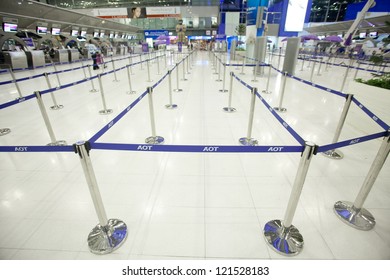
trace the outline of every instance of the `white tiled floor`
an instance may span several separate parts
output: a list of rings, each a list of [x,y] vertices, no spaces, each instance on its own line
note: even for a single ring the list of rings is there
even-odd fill
[[[286,259],[267,247],[262,232],[265,222],[274,219],[283,219],[300,157],[298,153],[222,154],[135,152],[106,150],[91,150],[91,158],[108,217],[124,219],[129,229],[129,235],[123,246],[109,255],[97,256],[90,253],[86,241],[88,233],[98,222],[78,156],[72,153],[0,153],[0,259]],[[370,232],[359,231],[345,225],[333,214],[332,205],[338,200],[354,200],[381,144],[381,138],[344,148],[345,159],[337,161],[318,155],[313,158],[293,222],[305,238],[305,250],[294,259],[390,259],[390,162],[386,162],[365,204],[378,221],[376,227]],[[246,136],[249,113],[250,95],[248,90],[234,80],[232,105],[238,110],[233,115],[222,112],[228,101],[228,93],[221,93],[222,83],[216,81],[207,52],[197,52],[194,56],[194,65],[186,82],[180,81],[181,93],[173,92],[173,100],[180,108],[168,111],[164,105],[169,103],[167,79],[155,89],[154,100],[157,134],[163,136],[166,144],[199,145],[238,145],[238,138]],[[91,82],[84,83],[55,92],[58,103],[65,105],[61,111],[47,110],[57,138],[72,144],[79,140],[87,140],[136,99],[145,90],[163,75],[157,75],[157,64],[151,63],[152,84],[148,82],[146,67],[135,66],[132,78],[135,95],[127,95],[128,86],[127,73],[123,70],[117,73],[120,82],[113,82],[113,74],[103,76],[107,107],[115,111],[110,115],[99,115],[102,105],[100,93],[90,93]],[[305,139],[319,145],[330,144],[344,103],[342,98],[290,79],[287,84],[283,106],[289,110],[280,116]],[[46,145],[50,140],[35,99],[0,110],[0,128],[11,127],[12,133],[0,138],[0,146],[13,145]],[[107,143],[142,143],[151,133],[147,98],[146,97],[97,141]],[[298,145],[297,141],[278,123],[266,107],[257,98],[252,136],[258,140],[260,145]],[[351,79],[355,71],[351,71],[345,91],[353,93],[359,100],[386,123],[390,125],[390,92],[373,88],[362,89]],[[348,115],[340,140],[355,138],[382,131],[378,125],[353,104]],[[345,68],[333,66],[325,72],[324,65],[321,76],[314,75],[314,82],[339,90]],[[270,82],[271,95],[262,95],[271,106],[279,105],[280,75],[273,71]],[[231,66],[226,72],[234,71],[242,79],[261,90],[265,88],[266,77],[258,77],[259,82],[252,82],[252,68],[245,69],[245,75],[240,75],[241,69]],[[41,78],[19,83],[24,96],[47,87],[45,80]],[[13,84],[1,86],[0,104],[18,97]],[[61,83],[65,84],[85,78],[82,70],[60,74]],[[311,69],[305,66],[303,72],[299,61],[296,75],[305,79],[310,77]],[[50,68],[16,73],[17,78],[54,70]],[[47,93],[43,98],[47,108],[53,102]],[[359,70],[358,77],[368,78],[371,74]],[[0,81],[9,80],[9,74],[0,74]],[[172,85],[176,89],[176,75],[174,71]],[[127,59],[117,63],[118,68],[126,64]],[[161,59],[161,73],[167,72]],[[52,86],[57,84],[56,78],[51,76]],[[279,58],[273,57],[273,62],[276,66]],[[66,69],[70,65],[61,65],[59,69]]]

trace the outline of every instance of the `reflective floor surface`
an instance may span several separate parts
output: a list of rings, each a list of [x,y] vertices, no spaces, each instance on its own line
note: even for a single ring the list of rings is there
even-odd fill
[[[374,140],[341,148],[344,158],[336,160],[317,154],[312,160],[292,224],[299,230],[304,240],[303,252],[293,257],[282,256],[268,246],[263,234],[264,225],[271,220],[283,220],[300,158],[300,153],[190,153],[102,150],[91,150],[90,155],[108,218],[126,222],[128,234],[124,245],[107,255],[95,255],[89,251],[87,237],[98,221],[78,155],[70,152],[56,153],[0,153],[0,259],[306,259],[390,259],[390,161],[385,163],[364,205],[376,219],[374,230],[361,231],[346,225],[334,214],[333,206],[336,201],[354,201],[383,139]],[[227,112],[229,92],[221,92],[223,84],[213,72],[210,53],[202,51],[194,54],[192,67],[184,82],[180,66],[179,87],[184,91],[171,93],[173,104],[177,104],[177,109],[167,109],[165,105],[170,104],[167,78],[155,88],[153,95],[156,135],[164,138],[164,145],[239,145],[239,138],[247,137],[251,92],[237,81],[233,81],[232,105],[237,111]],[[162,58],[159,65],[161,74],[157,74],[157,63],[150,64],[151,79],[155,82],[149,82],[146,65],[133,66],[132,88],[137,94],[126,94],[129,89],[126,70],[117,72],[117,83],[112,74],[102,77],[107,109],[113,109],[113,114],[99,115],[103,107],[100,92],[90,92],[92,83],[88,82],[54,92],[57,103],[65,107],[59,110],[48,109],[53,105],[50,94],[44,94],[43,99],[57,140],[64,140],[69,144],[89,139],[164,75],[173,63],[169,56],[167,69]],[[322,146],[332,141],[345,99],[294,80],[288,79],[282,107],[288,110],[279,115],[305,140]],[[0,129],[10,128],[11,132],[0,137],[0,146],[46,145],[50,139],[35,98],[0,110]],[[96,142],[142,144],[152,135],[148,99],[144,98]],[[274,117],[260,100],[256,99],[251,137],[261,146],[296,146],[300,145]],[[353,94],[379,118],[390,124],[390,92],[360,85],[352,81],[355,72],[351,70],[343,92]],[[279,105],[281,77],[275,70],[271,72],[269,95],[260,92],[266,88],[268,70],[253,83],[252,67],[246,67],[242,76],[241,67],[231,66],[226,69],[226,87],[229,91],[229,71],[257,89],[273,108]],[[356,106],[352,104],[339,140],[352,139],[382,131],[379,126]],[[345,67],[333,66],[326,70],[323,64],[320,76],[315,70],[312,82],[337,90],[341,88]],[[44,77],[18,83],[24,96],[48,88]],[[1,85],[0,105],[18,97],[15,84]],[[62,85],[85,78],[82,69],[59,74]],[[311,77],[311,69],[299,61],[295,75],[307,80]],[[49,68],[14,73],[17,78],[54,70]],[[176,73],[172,72],[172,90],[177,88]],[[369,78],[371,73],[359,71],[356,77]],[[2,73],[0,81],[10,80],[9,74]],[[57,66],[61,69],[80,66],[76,64]],[[50,75],[52,86],[57,86],[56,76]],[[123,67],[128,60],[116,62],[116,67]],[[272,63],[278,67],[278,57],[274,55]],[[110,71],[113,66],[109,63],[104,71]],[[223,59],[230,62],[230,57],[222,54]]]

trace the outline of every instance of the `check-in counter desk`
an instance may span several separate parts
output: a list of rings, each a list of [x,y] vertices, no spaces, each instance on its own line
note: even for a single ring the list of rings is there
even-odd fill
[[[27,59],[25,52],[19,51],[15,52],[3,52],[5,65],[6,64],[10,65],[12,69],[25,68],[29,67],[28,66]]]
[[[122,55],[126,55],[128,52],[128,47],[126,46],[119,46],[121,47],[117,47],[117,54]]]
[[[142,46],[141,45],[137,45],[133,47],[134,52],[135,54],[139,54],[143,53],[142,48]]]
[[[27,51],[26,54],[28,66],[30,68],[34,68],[45,65],[45,57],[44,52],[40,50],[35,50],[37,51]]]
[[[90,59],[92,55],[91,54],[88,48],[84,48],[86,49],[83,49],[83,57],[89,59]]]
[[[69,57],[68,50],[64,49],[60,49],[55,51],[54,58],[53,60],[56,62],[62,63],[69,62]]]
[[[69,62],[73,62],[79,60],[79,51],[76,49],[70,49],[66,50],[68,51],[69,58]]]

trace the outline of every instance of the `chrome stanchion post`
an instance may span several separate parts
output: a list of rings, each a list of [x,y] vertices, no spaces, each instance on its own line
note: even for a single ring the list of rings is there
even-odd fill
[[[321,76],[321,70],[322,62],[322,58],[321,56],[319,63],[319,67],[317,72],[317,76]]]
[[[254,82],[258,82],[258,80],[256,80],[256,75],[257,71],[258,67],[257,69],[258,65],[257,62],[259,61],[255,60],[255,66],[253,68],[253,79],[250,81]]]
[[[331,56],[329,56],[327,61],[326,64],[325,71],[327,71],[330,64]]]
[[[344,89],[347,77],[349,72],[350,67],[350,63],[346,68],[345,75],[344,74],[342,85],[340,91],[343,92],[344,92]]]
[[[42,97],[40,92],[39,91],[35,91],[34,93],[36,96],[38,104],[47,129],[51,140],[51,143],[47,144],[49,146],[63,146],[67,144],[66,141],[62,140],[57,141],[47,113],[47,112],[43,103]]]
[[[268,245],[279,254],[290,256],[298,255],[302,250],[304,245],[304,240],[298,229],[292,224],[292,222],[298,203],[312,157],[315,153],[316,145],[306,141],[304,150],[302,154],[298,169],[293,186],[290,197],[285,214],[284,220],[272,220],[266,223],[263,232]]]
[[[313,76],[315,69],[316,64],[316,60],[313,61],[313,66],[311,72],[310,78],[310,82],[314,81],[313,80]]]
[[[187,67],[186,66],[187,69],[187,75],[191,74],[190,73],[189,69],[190,65],[190,56],[189,54],[186,58],[187,64],[186,63]]]
[[[229,91],[225,89],[225,85],[226,71],[226,63],[224,64],[223,73],[223,88],[218,91],[222,92],[226,92]]]
[[[345,223],[357,229],[362,230],[371,230],[376,224],[374,216],[367,210],[362,207],[371,190],[389,154],[390,150],[390,131],[388,131],[372,164],[369,171],[357,196],[354,202],[340,201],[336,202],[334,206],[334,210],[336,215]]]
[[[141,68],[140,66],[141,69],[139,70],[143,70],[143,63],[142,58],[142,54],[140,54],[140,64]]]
[[[157,62],[157,74],[160,75],[160,69],[159,58],[161,57],[157,56],[156,58]]]
[[[245,75],[244,70],[245,62],[246,58],[244,55],[243,59],[242,64],[241,74],[240,72],[241,75]]]
[[[228,107],[224,107],[223,110],[226,112],[230,112],[228,113],[234,112],[237,110],[231,106],[232,100],[232,95],[233,79],[234,73],[232,72],[230,72],[230,81],[229,92],[229,96]]]
[[[282,49],[280,46],[279,51],[278,65],[278,69],[280,69],[281,56],[283,55],[281,55],[282,51]]]
[[[251,100],[250,111],[248,127],[247,133],[247,137],[243,137],[239,139],[240,144],[246,146],[256,146],[258,143],[258,141],[252,138],[251,137],[253,124],[254,112],[256,96],[257,88],[252,88],[251,93]]]
[[[171,76],[172,70],[168,70],[168,75],[169,91],[169,104],[168,104],[164,106],[168,109],[176,109],[178,106],[176,104],[172,104],[172,83],[171,79],[172,80]]]
[[[104,91],[101,79],[101,74],[97,74],[100,88],[101,95],[103,106],[103,110],[100,110],[99,113],[103,115],[110,114],[114,111],[111,109],[107,109],[106,102],[105,98]]]
[[[94,83],[92,77],[91,68],[90,70],[91,65],[88,65],[89,74],[92,87],[93,88],[89,91],[92,92],[96,92],[99,90],[95,89]]]
[[[306,59],[306,55],[303,55],[302,63],[300,71],[303,71],[305,60]]]
[[[280,98],[279,105],[278,107],[274,107],[274,111],[275,110],[279,112],[282,113],[287,111],[287,109],[282,107],[282,103],[283,101],[284,95],[287,79],[287,72],[284,72],[283,75],[283,79],[282,86],[280,90]]]
[[[219,82],[222,81],[221,76],[220,78],[221,72],[221,67],[222,61],[219,61],[218,66],[218,79],[215,81]]]
[[[114,75],[114,79],[113,82],[119,82],[118,78],[117,80],[116,70],[115,66],[114,61],[115,60],[111,59],[113,70]]]
[[[56,77],[58,84],[57,88],[58,86],[58,88],[61,87],[61,84],[58,73],[55,63],[52,61],[52,65],[53,65],[55,71]]]
[[[91,149],[90,143],[85,141],[79,141],[73,145],[76,153],[79,155],[81,163],[94,206],[99,222],[99,224],[94,227],[89,234],[87,240],[89,249],[92,253],[101,255],[110,253],[119,248],[123,244],[126,239],[128,231],[127,226],[124,222],[118,219],[108,219],[105,210],[93,168],[89,153]]]
[[[353,80],[355,80],[357,76],[359,70],[360,64],[360,60],[357,62],[358,64],[356,68],[356,71],[354,75]]]
[[[167,52],[165,49],[164,56],[164,60],[165,61],[164,64],[165,62],[164,67],[166,69],[168,64],[167,63]]]
[[[84,77],[86,80],[88,78],[86,73],[85,68],[83,61],[83,59],[81,60],[81,64],[82,66],[81,67],[83,71]]]
[[[148,144],[161,144],[164,142],[164,138],[156,135],[155,120],[154,115],[153,100],[152,96],[153,92],[153,87],[149,87],[147,88],[148,94],[149,108],[150,114],[151,126],[152,132],[152,136],[149,137],[145,139],[145,142]]]
[[[53,91],[50,92],[50,93],[52,100],[54,104],[54,105],[50,107],[53,110],[58,110],[63,108],[65,106],[61,105],[58,105]],[[45,78],[49,89],[53,88],[52,87],[48,76],[48,73],[44,73]]]
[[[137,91],[133,91],[132,87],[131,78],[131,66],[129,65],[128,64],[126,68],[127,70],[128,79],[129,85],[129,91],[127,91],[127,94],[135,94],[136,92]]]
[[[186,81],[189,79],[186,79],[185,74],[185,59],[183,59],[181,63],[182,63],[182,72],[183,76],[182,81]]]
[[[180,92],[184,90],[180,89],[179,84],[179,65],[180,64],[176,63],[176,76],[177,88],[173,90],[176,92]]]
[[[147,66],[148,78],[147,82],[151,82],[154,80],[151,80],[150,76],[150,72],[149,59],[147,59],[147,64],[146,62]]]
[[[133,63],[132,56],[129,56],[129,62],[130,70],[130,74],[133,75],[134,74],[132,70],[132,65]]]
[[[272,92],[270,91],[269,90],[269,85],[271,73],[272,68],[272,64],[269,64],[268,76],[266,85],[266,89],[262,91],[262,93],[269,94]]]
[[[18,93],[19,97],[19,98],[23,98],[20,88],[17,82],[14,74],[12,70],[11,66],[9,66],[9,72],[12,78],[13,83],[14,83]]]
[[[346,99],[340,119],[337,126],[335,134],[332,141],[332,144],[337,142],[341,133],[341,131],[345,122],[353,97],[353,94],[347,94]],[[342,152],[334,149],[322,153],[323,155],[333,159],[342,159],[344,156]]]

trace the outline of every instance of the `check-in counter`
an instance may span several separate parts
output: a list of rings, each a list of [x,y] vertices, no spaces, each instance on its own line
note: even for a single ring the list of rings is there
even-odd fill
[[[43,51],[41,50],[37,50],[33,51],[27,51],[26,54],[28,66],[30,68],[34,68],[45,65],[45,56]]]
[[[142,46],[141,45],[137,45],[133,47],[134,52],[135,54],[139,54],[143,53],[142,50]]]
[[[76,49],[70,49],[66,50],[68,51],[69,58],[69,62],[73,62],[79,60],[79,51]]]
[[[28,67],[27,58],[25,52],[21,51],[17,51],[15,52],[3,52],[5,65],[6,64],[10,65],[12,69],[26,68]]]
[[[68,50],[64,49],[58,49],[60,50],[56,50],[55,52],[53,61],[56,62],[62,63],[69,62],[69,59]]]

